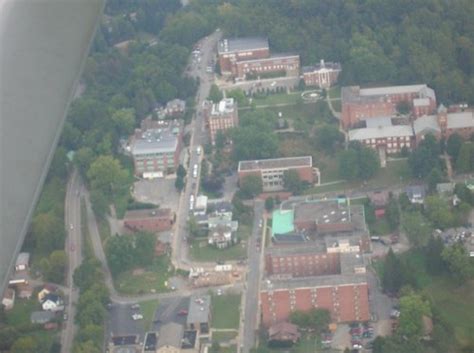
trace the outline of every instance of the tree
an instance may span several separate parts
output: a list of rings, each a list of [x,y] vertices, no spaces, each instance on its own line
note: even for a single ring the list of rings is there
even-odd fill
[[[247,98],[243,90],[238,88],[236,89],[230,90],[230,91],[226,93],[226,96],[235,100],[240,107],[247,105]]]
[[[315,308],[307,312],[299,311],[295,311],[290,314],[290,322],[302,328],[307,328],[315,330],[317,332],[322,332],[326,330],[331,319],[330,314],[328,310],[324,309]]]
[[[87,176],[91,184],[91,188],[99,191],[106,196],[108,200],[111,200],[111,196],[114,192],[116,190],[126,184],[129,176],[127,171],[122,166],[119,160],[107,155],[101,155],[92,163],[87,173]]]
[[[64,278],[67,264],[67,258],[66,254],[64,250],[55,250],[50,254],[49,259],[49,269],[46,275],[47,280],[56,283],[60,284],[64,282]]]
[[[100,283],[102,279],[102,275],[101,270],[100,263],[97,259],[93,258],[86,258],[81,264],[74,272],[73,277],[74,285],[78,287],[81,291],[85,291],[91,287],[95,283]]]
[[[130,108],[128,109],[123,108],[118,110],[113,113],[111,118],[114,123],[119,136],[126,136],[130,135],[133,131],[135,123],[135,110]]]
[[[439,237],[435,237],[431,236],[424,250],[426,257],[426,268],[429,273],[434,275],[438,275],[446,270],[446,264],[442,257],[442,253],[444,249],[444,245],[443,240]]]
[[[263,192],[263,185],[260,176],[256,175],[248,175],[244,177],[243,177],[240,183],[240,191],[245,198],[253,198]]]
[[[391,195],[390,195],[387,206],[386,207],[386,213],[385,213],[388,224],[391,230],[393,231],[397,229],[400,223],[400,212],[398,203],[396,199]]]
[[[409,240],[411,244],[415,247],[423,247],[428,242],[432,229],[430,225],[420,212],[405,212],[402,216],[402,227],[406,233]]]
[[[339,173],[342,178],[349,180],[365,180],[370,178],[376,174],[380,166],[378,156],[374,150],[360,144],[352,142],[347,150],[342,152],[339,156]]]
[[[222,130],[218,130],[216,134],[215,142],[215,146],[218,151],[222,150],[224,147],[227,139],[225,134]]]
[[[16,340],[13,344],[11,348],[11,353],[37,353],[38,348],[38,344],[35,338],[31,336],[27,337],[21,337]]]
[[[413,176],[419,178],[423,178],[427,176],[434,168],[440,168],[441,162],[439,157],[440,149],[439,145],[436,139],[432,134],[428,134],[415,150],[411,153],[408,159],[408,164],[411,170]]]
[[[96,157],[94,151],[89,147],[81,147],[74,155],[73,163],[74,161],[74,163],[77,167],[82,175],[82,176],[86,176],[87,171],[90,166]]]
[[[102,351],[101,347],[96,343],[92,341],[87,341],[83,342],[75,343],[73,347],[73,353],[101,353]]]
[[[447,202],[438,196],[436,195],[426,197],[425,202],[425,211],[428,218],[436,228],[444,229],[453,225],[454,219],[453,215],[451,211]]]
[[[463,183],[456,183],[454,190],[455,195],[457,195],[461,201],[462,201],[470,205],[474,205],[474,196],[468,187]]]
[[[426,180],[428,184],[428,189],[431,193],[436,191],[436,185],[442,181],[443,177],[442,173],[440,169],[436,167],[432,169],[430,173],[427,175]]]
[[[401,102],[397,103],[396,108],[397,112],[402,115],[406,115],[410,113],[411,109],[411,104],[406,101],[399,101]]]
[[[411,293],[413,294],[406,295],[400,298],[400,313],[398,333],[403,336],[410,337],[408,338],[414,337],[418,338],[422,336],[423,332],[423,323],[422,316],[431,316],[431,311],[429,303],[418,294]]]
[[[198,237],[200,234],[200,228],[195,217],[194,216],[190,216],[188,221],[187,224],[189,234],[194,237]]]
[[[276,156],[278,149],[278,138],[271,130],[271,128],[265,127],[261,129],[257,126],[241,127],[234,129],[231,133],[231,138],[233,142],[233,157],[234,161],[272,158]]]
[[[457,157],[455,165],[457,171],[461,173],[466,173],[472,171],[474,168],[474,144],[471,142],[466,142],[462,144]]]
[[[180,164],[177,169],[176,173],[178,178],[183,178],[185,177],[187,173],[185,168]]]
[[[134,253],[133,238],[128,236],[114,236],[107,241],[105,251],[110,269],[113,274],[116,275],[131,268],[133,265],[135,260],[134,257]]]
[[[328,153],[331,153],[335,151],[338,145],[342,144],[344,141],[344,136],[335,125],[329,125],[325,124],[316,130],[315,135],[316,146],[321,149]]]
[[[208,98],[210,100],[214,103],[218,103],[219,102],[223,99],[223,95],[216,84],[212,84],[210,90],[210,92]]]
[[[474,273],[474,269],[471,260],[468,255],[465,247],[460,243],[456,243],[451,246],[445,247],[442,253],[442,258],[446,263],[450,272],[462,283],[467,279],[472,277]]]
[[[283,181],[285,189],[291,192],[295,195],[300,195],[307,185],[307,183],[303,182],[300,178],[299,173],[295,170],[288,170],[284,172],[283,177]]]
[[[450,135],[447,141],[446,148],[446,152],[454,159],[452,160],[456,160],[459,154],[463,141],[462,137],[459,134],[455,133]]]
[[[14,342],[18,339],[19,335],[19,333],[16,328],[9,326],[5,326],[7,327],[0,328],[0,351],[10,351],[10,349]]]
[[[406,284],[404,276],[404,267],[401,262],[399,258],[393,252],[392,248],[390,248],[385,258],[383,267],[382,286],[385,292],[394,294],[398,292],[402,286]]]
[[[273,210],[274,206],[274,199],[271,197],[267,197],[265,201],[265,209],[269,212]]]
[[[38,214],[33,218],[32,225],[32,232],[35,242],[35,246],[37,253],[45,255],[51,253],[53,250],[65,247],[64,246],[65,232],[64,223],[60,217],[53,211]]]
[[[154,257],[155,253],[155,248],[156,238],[154,234],[146,232],[139,232],[134,235],[135,243],[134,256],[136,260],[134,264],[141,266],[150,266],[153,262]]]
[[[83,342],[92,341],[90,342],[100,343],[102,340],[104,336],[104,331],[103,327],[96,325],[90,324],[80,329],[78,335],[78,341]]]
[[[185,185],[185,179],[181,177],[177,177],[175,181],[175,188],[180,192],[184,189]]]

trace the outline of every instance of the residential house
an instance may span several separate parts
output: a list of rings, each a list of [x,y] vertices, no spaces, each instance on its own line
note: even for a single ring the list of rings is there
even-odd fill
[[[208,198],[206,195],[198,195],[196,198],[195,206],[193,211],[195,216],[200,215],[206,215],[207,212]]]
[[[387,191],[376,191],[368,195],[371,203],[374,206],[375,210],[375,214],[376,218],[382,218],[385,214],[385,208],[387,204],[389,199],[389,195]]]
[[[288,322],[283,321],[270,326],[268,330],[268,341],[273,342],[279,342],[284,343],[289,342],[293,344],[297,343],[301,337],[301,335],[298,331],[298,326],[295,325]]]
[[[186,108],[186,102],[183,100],[179,99],[175,99],[168,102],[167,102],[166,106],[164,110],[166,116],[177,117],[184,115]]]
[[[3,305],[5,310],[9,310],[13,309],[15,300],[15,290],[12,288],[7,288],[4,293],[3,295],[2,302]]]
[[[50,293],[46,295],[43,299],[42,305],[42,309],[46,311],[50,311],[55,312],[64,310],[64,303],[62,299],[59,295]]]
[[[128,229],[135,232],[138,231],[157,232],[166,231],[171,229],[174,222],[175,217],[173,212],[168,208],[154,208],[156,209],[151,209],[133,210],[127,211],[124,216],[124,226]]]
[[[238,227],[238,221],[232,221],[232,214],[230,215],[220,215],[208,217],[208,243],[215,246],[220,249],[226,248],[234,243],[233,233],[237,231]]]
[[[413,185],[405,188],[405,192],[408,198],[412,204],[423,204],[426,194],[426,188],[422,185]]]

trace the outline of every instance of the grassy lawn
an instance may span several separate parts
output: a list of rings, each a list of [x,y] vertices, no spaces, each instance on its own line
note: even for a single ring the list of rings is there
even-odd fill
[[[7,324],[16,327],[24,325],[30,325],[30,316],[33,311],[42,310],[40,305],[38,301],[36,300],[35,296],[32,296],[32,299],[28,300],[23,299],[19,299],[15,300],[15,304],[12,310],[6,312],[6,320]]]
[[[208,262],[212,262],[220,260],[236,260],[243,257],[246,257],[247,251],[246,243],[242,242],[227,248],[223,249],[218,249],[214,247],[209,246],[207,242],[207,238],[202,238],[200,239],[194,239],[192,243],[192,247],[190,249],[190,254],[193,260],[197,261]]]
[[[142,273],[134,275],[132,271],[127,271],[118,275],[115,279],[115,286],[120,293],[130,295],[134,295],[155,292],[166,292],[168,290],[165,284],[166,280],[174,273],[170,268],[170,261],[168,256],[161,256],[155,259],[155,263],[149,268]]]
[[[320,339],[311,335],[307,335],[302,337],[300,341],[295,345],[291,351],[293,353],[312,353],[321,349],[322,347],[321,342],[320,344]]]
[[[262,97],[253,98],[253,102],[255,102],[256,106],[263,105],[287,104],[296,104],[300,98],[302,93],[298,92],[294,92],[289,94],[285,93],[271,94],[267,96],[260,96]]]
[[[386,235],[391,233],[390,228],[387,222],[386,218],[382,218],[377,220],[376,221],[373,225],[369,225],[370,230],[371,234],[376,235]]]
[[[237,346],[235,345],[230,345],[232,346],[224,347],[220,347],[219,353],[236,353],[237,351]]]
[[[225,331],[223,332],[213,332],[212,335],[212,339],[213,341],[222,342],[227,342],[237,337],[237,331]]]
[[[341,112],[342,108],[341,100],[335,100],[331,101],[331,104],[333,108],[336,112]]]
[[[150,329],[154,316],[154,315],[159,303],[158,300],[150,300],[148,301],[140,302],[140,311],[143,316],[143,322],[144,328],[146,331]]]
[[[329,89],[328,94],[329,98],[335,99],[336,98],[341,98],[341,88],[337,86],[336,86]]]
[[[212,298],[212,327],[218,329],[233,329],[237,330],[239,326],[240,317],[239,310],[241,302],[241,294],[228,294],[219,296],[214,295]]]
[[[449,278],[435,278],[424,290],[425,294],[431,298],[438,309],[454,329],[456,340],[463,346],[474,345],[474,301],[472,300],[474,291],[474,281],[471,280],[458,288]]]
[[[99,234],[102,241],[102,244],[105,244],[106,241],[110,236],[111,235],[110,226],[107,220],[105,219],[97,219]]]

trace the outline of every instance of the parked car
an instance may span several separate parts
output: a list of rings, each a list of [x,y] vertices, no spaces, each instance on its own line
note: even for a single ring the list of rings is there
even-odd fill
[[[188,311],[185,309],[180,310],[177,314],[179,316],[186,316],[188,315]]]
[[[135,314],[132,315],[132,319],[135,321],[143,319],[143,315],[135,313]]]

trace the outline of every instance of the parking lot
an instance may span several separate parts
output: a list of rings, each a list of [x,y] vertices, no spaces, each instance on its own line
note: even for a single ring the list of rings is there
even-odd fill
[[[133,309],[131,304],[124,305],[118,304],[111,304],[109,308],[109,314],[107,324],[107,331],[110,336],[139,335],[141,341],[143,340],[144,334],[143,320],[133,320],[132,315],[138,311]]]
[[[152,327],[152,331],[158,331],[161,326],[166,324],[172,322],[178,323],[184,325],[186,324],[186,315],[181,315],[180,312],[183,313],[188,310],[189,303],[190,297],[177,297],[173,298],[164,299],[160,300],[159,305],[155,313],[153,320]]]
[[[157,204],[162,208],[169,208],[173,210],[176,210],[178,206],[179,195],[175,187],[175,178],[158,178],[151,180],[141,180],[134,183],[132,194],[135,200],[140,202]]]

